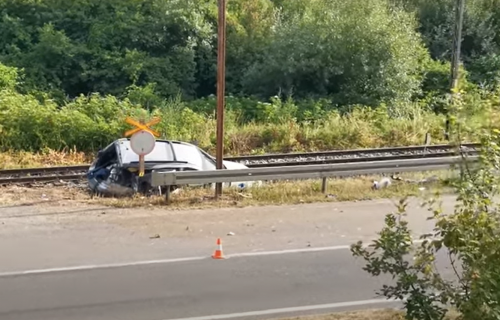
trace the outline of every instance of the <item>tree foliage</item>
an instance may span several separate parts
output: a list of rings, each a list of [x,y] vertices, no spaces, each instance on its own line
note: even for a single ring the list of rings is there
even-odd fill
[[[435,59],[447,57],[452,0],[416,0],[405,2],[407,6],[393,5],[396,0],[350,1],[330,0],[230,0],[228,4],[227,27],[227,93],[238,95],[254,95],[266,99],[279,93],[292,94],[297,97],[330,97],[338,104],[360,104],[375,105],[382,101],[409,100],[420,94],[429,55],[426,44]],[[26,76],[21,88],[25,92],[44,91],[61,100],[95,92],[125,97],[132,92],[136,100],[143,87],[149,103],[153,100],[152,94],[164,99],[180,95],[185,98],[200,98],[215,93],[217,36],[217,6],[215,0],[78,0],[72,1],[50,0],[1,0],[0,8],[0,62],[23,69]],[[490,0],[481,0],[468,11],[466,40],[463,45],[467,56],[475,59],[477,74],[489,66],[497,66],[497,14],[485,11]],[[493,73],[476,81],[496,79],[497,74]]]
[[[463,27],[462,55],[467,69],[472,72],[471,77],[476,83],[491,87],[499,86],[498,73],[500,50],[500,0],[475,0],[466,2]],[[398,7],[404,7],[407,11],[415,13],[419,21],[419,30],[430,52],[433,59],[450,61],[453,39],[453,32],[455,25],[455,15],[454,8],[456,0],[390,0]]]
[[[418,141],[423,127],[441,135],[441,112],[448,108],[449,79],[454,0],[227,0],[227,56],[226,61],[228,125],[278,125],[284,128],[249,135],[256,138],[240,138],[259,149],[264,149],[275,140],[288,140],[273,151],[337,146],[331,139],[340,139],[339,144],[351,143],[355,146],[371,146]],[[161,112],[180,123],[184,123],[178,114],[184,114],[196,124],[213,121],[215,107],[217,44],[217,0],[0,0],[0,127],[3,131],[0,148],[25,148],[36,151],[48,146],[58,149],[70,146],[91,150],[96,149],[84,136],[94,137],[100,146],[110,139],[119,136],[121,115],[143,110],[147,113]],[[467,103],[471,119],[476,118],[484,102],[498,101],[500,82],[500,0],[468,0],[465,15],[461,88],[474,92]],[[169,137],[189,137],[201,132],[207,145],[211,144],[211,130],[179,127],[169,122],[162,131]],[[51,115],[76,127],[96,122],[96,129],[82,128],[82,133],[72,133],[61,124],[48,128],[43,126]],[[353,115],[359,116],[365,127],[342,127],[347,131],[339,133],[329,121],[347,123]],[[308,128],[321,127],[326,123],[335,133],[322,133],[325,142],[310,138]],[[23,129],[17,117],[28,117],[32,123],[28,129]],[[105,117],[95,118],[89,111],[99,113],[100,108],[108,110]],[[428,117],[434,119],[417,128],[416,124]],[[380,124],[381,120],[395,126],[398,130]],[[109,122],[112,129],[103,129]],[[375,138],[366,137],[369,131]],[[492,115],[482,114],[483,119]]]
[[[365,1],[361,0],[341,1],[312,0],[307,2],[303,10],[279,18],[273,31],[273,40],[267,48],[263,59],[253,64],[246,77],[247,88],[253,93],[268,96],[282,89],[287,94],[324,96],[335,95],[340,103],[374,105],[382,101],[397,100],[409,100],[420,90],[422,73],[421,64],[427,57],[427,51],[423,48],[419,35],[415,32],[416,25],[411,16],[397,9],[389,10],[385,1]]]
[[[389,298],[405,299],[404,303],[408,319],[423,320],[443,320],[450,306],[458,311],[464,320],[473,320],[480,319],[489,320],[500,319],[500,266],[497,262],[500,257],[500,207],[498,202],[499,182],[498,170],[500,166],[500,130],[488,130],[481,134],[482,146],[478,164],[473,165],[465,162],[461,164],[460,178],[453,185],[458,200],[453,212],[446,212],[442,210],[437,197],[424,203],[432,214],[429,218],[435,225],[433,232],[420,236],[422,242],[419,247],[412,238],[413,233],[405,218],[407,203],[405,199],[401,200],[396,212],[386,215],[385,225],[379,234],[379,238],[366,248],[361,242],[352,246],[353,255],[364,259],[366,263],[364,270],[373,275],[390,274],[394,280],[392,283],[384,285],[379,293]]]
[[[194,94],[197,88],[196,76],[203,64],[195,61],[204,50],[209,50],[213,36],[212,25],[206,21],[203,11],[206,6],[200,6],[199,1],[161,0],[82,0],[70,1],[50,0],[44,1],[22,0],[5,0],[0,3],[0,28],[2,32],[0,39],[0,59],[10,65],[26,68],[26,88],[57,92],[72,97],[93,92],[118,95],[123,94],[128,86],[135,84],[140,86],[155,82],[159,94],[166,96],[175,95],[180,92],[188,96]]]

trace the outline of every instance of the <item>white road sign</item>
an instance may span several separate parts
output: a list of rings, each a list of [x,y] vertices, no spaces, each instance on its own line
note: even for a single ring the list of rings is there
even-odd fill
[[[133,151],[140,156],[144,156],[150,153],[154,150],[156,138],[151,133],[147,131],[141,130],[131,136],[130,140],[130,144],[132,151]]]

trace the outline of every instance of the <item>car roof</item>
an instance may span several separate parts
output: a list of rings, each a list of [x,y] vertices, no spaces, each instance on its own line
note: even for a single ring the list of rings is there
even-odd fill
[[[186,142],[174,140],[156,139],[156,142],[172,143],[176,143],[190,145],[196,147],[197,147],[196,145]],[[111,144],[118,143],[124,141],[130,141],[130,138],[121,138],[116,140]]]
[[[172,146],[176,144],[194,148],[199,152],[204,153],[210,157],[212,157],[198,147],[196,145],[181,141],[159,139],[155,141],[157,142],[166,144],[172,147],[160,148],[156,147],[152,154],[146,156],[146,162],[155,161],[150,158],[153,157],[161,158],[162,161],[182,162],[176,154],[180,150],[178,150]],[[115,146],[119,151],[122,164],[130,163],[132,159],[135,163],[137,157],[129,148],[130,138],[121,138],[114,141],[110,146]],[[185,156],[180,159],[186,160]],[[196,158],[191,160],[196,161]],[[192,161],[187,161],[190,163]]]

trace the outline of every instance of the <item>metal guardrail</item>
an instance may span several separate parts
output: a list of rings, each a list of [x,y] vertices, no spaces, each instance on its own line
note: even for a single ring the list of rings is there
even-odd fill
[[[341,177],[362,175],[381,174],[401,172],[430,171],[448,169],[452,166],[463,162],[463,158],[460,156],[449,157],[381,161],[377,161],[358,163],[327,164],[321,165],[291,166],[268,168],[262,168],[227,170],[195,171],[176,172],[174,171],[167,172],[153,171],[152,176],[152,184],[154,187],[196,184],[201,184],[205,185],[219,182],[223,183],[227,182],[246,181],[273,180],[314,179],[323,179],[322,191],[326,193],[326,179],[330,177]],[[477,162],[479,156],[471,156],[466,159],[470,162]],[[166,191],[166,200],[169,202],[170,192]]]
[[[227,157],[223,159],[238,162],[245,162],[245,165],[250,168],[262,168],[292,166],[301,166],[325,164],[333,164],[407,159],[426,158],[436,158],[456,155],[458,153],[452,145],[424,145],[420,146],[392,147],[382,148],[339,150],[315,152],[296,153],[274,154],[255,155],[247,156]],[[5,169],[0,170],[0,185],[4,185],[15,183],[47,182],[61,180],[79,180],[85,178],[85,172],[88,171],[90,165],[83,165],[52,167]],[[461,145],[469,155],[476,155],[481,146],[476,143],[466,143]]]

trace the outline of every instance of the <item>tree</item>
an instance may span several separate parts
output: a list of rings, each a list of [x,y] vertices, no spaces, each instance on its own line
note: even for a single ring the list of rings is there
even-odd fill
[[[434,231],[421,237],[423,243],[417,248],[412,238],[412,233],[405,218],[407,202],[402,199],[396,212],[386,215],[385,226],[379,233],[379,237],[366,249],[360,241],[351,247],[353,255],[364,259],[367,263],[363,269],[372,275],[389,274],[395,279],[394,284],[383,286],[379,293],[389,298],[406,298],[405,307],[408,319],[429,320],[443,319],[449,306],[454,307],[461,315],[464,320],[491,320],[500,318],[500,266],[498,262],[500,258],[500,209],[497,202],[499,178],[496,173],[500,165],[500,131],[485,132],[482,136],[481,154],[478,165],[472,166],[464,162],[461,167],[460,179],[454,184],[454,190],[457,194],[457,205],[453,213],[446,213],[440,208],[436,199],[426,202],[432,214],[429,219],[435,222]],[[451,278],[439,270],[437,261],[440,254],[444,254],[453,271]]]
[[[415,30],[416,26],[414,19],[410,15],[399,9],[390,10],[385,0],[364,1],[360,0],[343,1],[310,0],[302,11],[293,12],[282,10],[273,29],[272,40],[265,50],[263,57],[252,64],[245,76],[245,85],[247,93],[271,96],[280,91],[300,97],[333,95],[340,104],[359,104],[376,105],[382,101],[409,100],[418,92],[421,84],[421,69],[420,62],[428,57],[419,37]],[[303,1],[295,2],[299,6]]]
[[[156,83],[159,94],[166,96],[175,95],[180,92],[187,97],[196,95],[197,83],[195,77],[197,70],[196,57],[202,46],[209,45],[204,42],[211,34],[214,28],[204,20],[203,11],[205,7],[195,0],[182,1],[178,0],[165,1],[161,0],[83,0],[69,1],[49,0],[45,1],[15,0],[8,0],[0,2],[0,28],[2,32],[0,39],[0,60],[8,64],[25,69],[27,89],[54,90],[73,97],[82,93],[99,92],[103,94],[123,95],[130,85],[145,86],[151,83]]]
[[[237,1],[228,1],[227,30],[227,56],[226,60],[227,68],[227,87],[228,92],[240,93],[245,91],[243,86],[245,77],[244,76],[247,69],[255,62],[263,58],[266,49],[271,41],[272,28],[276,21],[275,7],[270,0],[241,0]]]
[[[479,84],[483,84],[488,87],[494,87],[498,84],[497,75],[498,66],[497,57],[500,53],[500,0],[475,0],[466,2],[463,30],[463,38],[461,55],[467,69],[471,70],[471,80]],[[409,12],[415,13],[419,20],[419,30],[430,52],[433,59],[444,61],[450,61],[453,38],[454,20],[454,10],[455,0],[390,0],[397,7],[402,7]],[[484,68],[489,69],[486,73]]]

